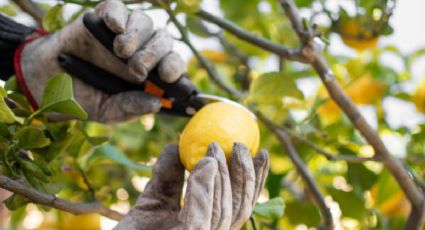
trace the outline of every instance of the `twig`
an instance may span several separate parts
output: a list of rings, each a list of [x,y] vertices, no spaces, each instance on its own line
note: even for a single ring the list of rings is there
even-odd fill
[[[318,74],[323,82],[330,96],[349,118],[356,128],[364,137],[367,141],[374,149],[376,154],[378,154],[384,164],[390,171],[397,181],[412,205],[412,212],[420,212],[415,214],[411,213],[412,218],[410,218],[406,226],[423,226],[424,222],[424,195],[419,191],[408,172],[406,171],[401,162],[392,156],[375,130],[370,126],[352,101],[342,89],[328,65],[323,55],[317,47],[313,44],[304,44],[302,49],[307,59]],[[280,2],[299,37],[303,41],[307,40],[305,34],[302,30],[304,29],[301,25],[302,20],[300,16],[297,8],[293,0],[280,0]]]
[[[284,130],[288,135],[302,142],[307,145],[318,153],[325,156],[329,161],[345,161],[349,163],[363,163],[369,161],[378,161],[380,160],[375,157],[360,157],[353,155],[348,155],[334,154],[327,151],[322,148],[304,137],[296,132],[288,128],[283,126],[279,126],[280,129]],[[267,121],[274,124],[274,126],[278,126],[278,125],[274,123],[270,120]],[[263,119],[268,119],[264,117]]]
[[[92,201],[96,201],[95,190],[92,186],[86,174],[83,170],[78,164],[77,162],[76,164],[78,169],[81,176],[82,176],[84,184],[86,185],[88,189],[90,194],[90,199],[91,197]]]
[[[197,13],[198,16],[207,21],[215,24],[234,35],[242,40],[246,41],[264,49],[283,57],[287,59],[301,62],[306,63],[306,59],[300,49],[290,49],[282,45],[273,42],[263,38],[255,34],[253,34],[243,29],[229,21],[215,16],[205,11],[201,10]]]
[[[7,190],[15,193],[25,197],[31,201],[31,202],[51,207],[65,211],[77,215],[81,214],[96,213],[114,220],[119,220],[123,218],[123,215],[113,210],[109,209],[101,204],[97,202],[89,203],[76,203],[60,198],[59,198],[54,195],[43,193],[20,182],[14,180],[3,175],[0,175],[0,187]]]
[[[253,230],[257,230],[258,229],[256,221],[254,216],[252,215],[251,214],[250,220],[252,227]]]
[[[234,89],[229,86],[221,79],[216,71],[202,54],[200,54],[190,41],[188,37],[187,32],[177,19],[171,9],[167,8],[165,8],[165,9],[170,17],[171,20],[175,25],[179,31],[182,37],[181,38],[184,43],[189,47],[195,56],[199,61],[201,65],[207,72],[210,77],[211,80],[221,88],[234,97],[238,99],[242,98],[242,94],[238,91]]]
[[[257,116],[266,126],[276,136],[290,158],[295,165],[300,175],[306,183],[309,189],[312,193],[313,198],[319,208],[321,214],[324,220],[322,224],[325,229],[334,229],[333,220],[332,215],[329,208],[326,204],[323,196],[311,175],[310,175],[306,166],[300,157],[292,142],[288,136],[285,131],[276,126],[272,123],[262,114],[257,112]]]
[[[28,0],[12,0],[14,3],[20,7],[22,11],[26,12],[28,14],[40,25],[42,24],[42,20],[44,12],[33,3],[32,1]]]

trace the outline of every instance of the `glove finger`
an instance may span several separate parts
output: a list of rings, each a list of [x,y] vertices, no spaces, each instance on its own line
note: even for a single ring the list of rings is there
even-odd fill
[[[212,216],[211,223],[211,229],[216,230],[214,229],[226,230],[230,228],[232,212],[232,197],[230,181],[229,172],[227,166],[226,159],[225,155],[223,151],[217,143],[214,142],[209,145],[207,152],[207,156],[214,158],[218,164],[218,172],[215,177],[214,196]]]
[[[135,229],[170,229],[178,223],[177,219],[180,208],[180,201],[184,179],[184,168],[180,162],[177,145],[170,144],[165,147],[155,164],[152,171],[152,177],[144,191],[139,197],[135,205],[128,213],[118,224],[114,229],[118,230]],[[167,219],[167,221],[156,221],[159,219]]]
[[[100,103],[101,107],[99,110],[99,121],[105,123],[112,123],[130,119],[141,115],[151,113],[155,113],[159,111],[161,107],[161,103],[159,98],[152,96],[141,91],[129,91],[109,96],[103,103]]]
[[[140,47],[145,44],[152,35],[154,31],[153,28],[153,22],[151,18],[143,12],[137,10],[133,11],[129,17],[124,33],[117,35],[114,41],[114,50],[117,56],[126,59],[130,58],[136,51]]]
[[[116,33],[122,33],[125,31],[128,18],[129,12],[125,5],[121,1],[117,0],[106,0],[104,3],[96,7],[96,13],[102,18],[109,29]]]
[[[137,206],[143,208],[143,210],[150,210],[159,206],[164,209],[179,210],[180,208],[180,202],[184,180],[184,168],[179,159],[178,146],[174,144],[170,144],[165,147],[154,166],[152,171],[153,173],[152,178],[146,187],[143,193],[138,199]]]
[[[173,40],[172,36],[165,30],[157,30],[153,36],[145,45],[142,49],[136,52],[129,60],[130,73],[133,77],[141,82],[145,80],[149,72],[157,65],[160,60],[172,50],[172,46]]]
[[[264,186],[268,174],[269,168],[269,159],[267,151],[263,150],[258,153],[257,154],[253,160],[256,178],[255,183],[255,190],[252,205],[254,207],[259,196]]]
[[[183,208],[179,215],[179,220],[181,221],[183,229],[211,229],[211,221],[213,206],[215,177],[218,171],[217,161],[213,158],[209,157],[205,157],[199,161],[199,162],[192,171],[188,179],[187,188]]]
[[[252,201],[254,196],[255,188],[255,172],[253,162],[251,156],[247,147],[239,143],[235,143],[233,147],[231,158],[230,167],[230,177],[232,189],[232,201],[233,205],[231,229],[239,229],[250,216],[252,209]]]
[[[160,61],[158,68],[159,76],[164,82],[171,83],[173,83],[177,81],[181,76],[187,72],[186,64],[185,63],[179,54],[175,53],[176,52],[172,52],[168,54]]]

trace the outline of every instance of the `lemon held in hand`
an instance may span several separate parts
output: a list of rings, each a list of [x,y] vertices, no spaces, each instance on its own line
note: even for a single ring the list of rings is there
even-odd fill
[[[236,142],[246,145],[253,156],[254,157],[258,149],[259,143],[259,129],[255,118],[245,109],[233,104],[224,102],[215,102],[204,107],[193,116],[181,134],[179,145],[180,159],[187,170],[191,171],[194,167],[206,154],[208,145],[213,142],[217,142],[223,150],[229,163],[229,161],[233,145]]]

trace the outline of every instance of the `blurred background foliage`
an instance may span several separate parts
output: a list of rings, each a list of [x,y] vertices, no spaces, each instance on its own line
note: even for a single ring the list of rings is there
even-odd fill
[[[111,208],[125,212],[131,207],[149,179],[151,166],[163,147],[169,143],[176,143],[187,119],[161,115],[147,115],[127,123],[108,125],[85,121],[49,122],[41,114],[30,117],[31,113],[13,78],[6,83],[2,95],[0,109],[6,115],[0,115],[0,151],[3,157],[0,161],[2,174],[27,181],[34,188],[77,202],[87,202],[97,200]],[[366,0],[348,1],[335,8],[336,0],[296,0],[297,4],[306,18],[306,23],[315,24],[322,32],[320,42],[334,73],[346,92],[367,116],[368,121],[375,127],[393,152],[419,180],[424,180],[425,148],[425,80],[412,79],[412,66],[425,52],[425,48],[406,54],[393,45],[377,46],[380,40],[393,32],[390,21],[396,2],[389,0],[370,1]],[[244,92],[245,105],[257,108],[271,119],[327,152],[362,157],[372,157],[374,152],[329,97],[317,77],[308,66],[280,59],[261,49],[238,39],[216,27],[203,23],[195,14],[208,0],[176,0],[172,4],[191,36],[198,40],[213,38],[219,42],[220,48],[200,51],[215,67],[226,83]],[[292,138],[298,150],[331,208],[338,229],[401,229],[410,209],[409,204],[391,174],[378,162],[352,163],[341,160],[331,160],[317,152],[298,138]],[[245,225],[244,229],[304,229],[317,227],[321,221],[320,214],[302,180],[287,155],[273,135],[261,125],[261,147],[270,150],[271,167],[267,183],[250,222]],[[276,0],[219,0],[219,10],[224,18],[255,34],[290,47],[296,47],[300,44]],[[9,214],[2,208],[2,226],[21,229],[110,229],[115,223],[97,215],[74,216],[31,204],[23,197],[13,195],[3,202],[11,210]],[[86,0],[66,0],[59,2],[34,1],[34,5],[45,12],[42,24],[50,33],[61,28],[99,2]],[[188,61],[188,73],[194,83],[205,93],[231,97],[211,82],[206,72],[194,57]],[[390,118],[401,102],[416,109],[415,117],[420,121],[412,125],[402,122],[408,117],[398,116],[396,125]],[[354,55],[335,55],[330,51],[333,45],[328,37],[337,35],[345,45],[353,50]],[[18,6],[11,2],[7,2],[0,7],[0,12],[16,18],[22,13]],[[156,10],[151,4],[127,0],[129,7]],[[10,112],[3,100],[12,100],[19,105]],[[401,68],[397,68],[383,60],[390,55]],[[276,68],[271,72],[263,70],[271,61]],[[69,5],[73,6],[72,13],[66,10]],[[9,195],[3,190],[3,198]]]

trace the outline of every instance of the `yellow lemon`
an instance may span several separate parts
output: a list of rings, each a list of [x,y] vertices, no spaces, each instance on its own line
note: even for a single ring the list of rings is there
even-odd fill
[[[366,28],[359,22],[354,19],[349,19],[342,22],[339,27],[338,30],[344,43],[348,46],[360,52],[364,51],[364,50],[376,47],[377,43],[379,39],[379,36],[374,35],[371,31]]]
[[[385,87],[384,83],[378,81],[374,79],[370,73],[368,73],[357,79],[351,84],[344,87],[344,90],[347,94],[353,101],[356,104],[372,104],[376,102],[381,99],[384,93]],[[322,105],[318,107],[317,112],[323,124],[327,125],[332,124],[338,122],[341,116],[341,111],[336,103],[330,99]],[[318,96],[321,98],[329,98],[328,94],[323,86],[318,89]]]
[[[64,213],[63,220],[62,218],[61,224],[61,228],[59,229],[66,230],[73,230],[77,229],[82,230],[99,230],[101,229],[100,222],[100,216],[97,214],[93,214],[75,215],[68,213]]]
[[[228,60],[229,59],[227,55],[223,52],[211,50],[206,49],[208,50],[205,50],[201,51],[201,54],[215,64],[226,63]],[[189,61],[189,65],[193,65],[197,63],[198,62],[196,57],[194,55]]]
[[[381,82],[374,79],[371,74],[365,74],[365,75],[357,79],[345,89],[347,93],[356,104],[371,104],[382,98],[385,89],[385,85]]]
[[[371,195],[374,202],[374,206],[380,211],[383,216],[388,217],[405,217],[409,214],[410,208],[410,204],[403,192],[401,190],[397,192],[396,192],[389,197],[379,203],[378,202],[378,196],[379,190],[377,186],[373,186],[371,190]]]
[[[98,214],[94,214],[74,215],[70,213],[64,212],[50,212],[45,214],[44,219],[41,225],[36,229],[45,230],[77,230],[75,229],[82,230],[101,230],[100,220],[100,216]]]
[[[412,98],[418,112],[425,112],[425,77],[418,85],[414,94]]]
[[[253,156],[255,155],[258,149],[260,136],[258,125],[254,117],[247,111],[239,106],[230,103],[222,102],[215,102],[205,106],[193,116],[181,134],[179,144],[180,159],[187,170],[191,171],[194,167],[206,154],[207,148],[210,143],[216,142],[220,145],[224,152],[228,161],[229,161],[233,145],[236,142],[246,145]]]

